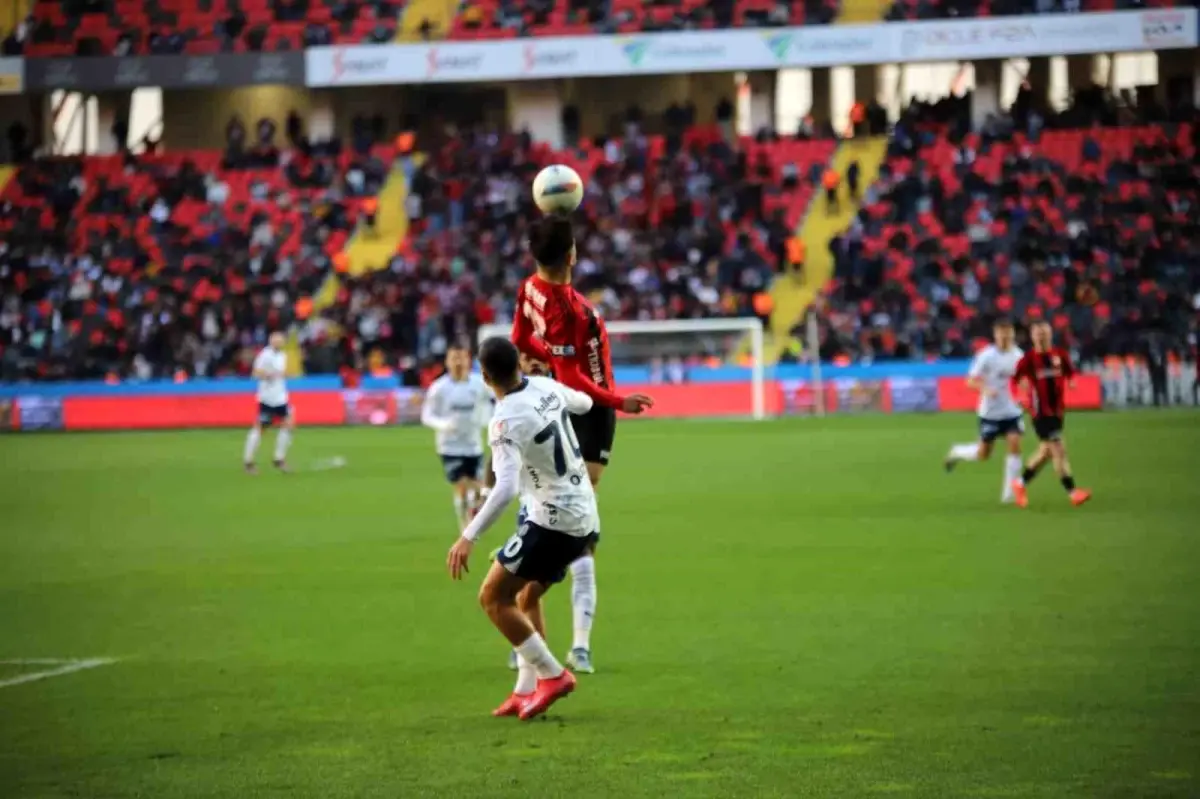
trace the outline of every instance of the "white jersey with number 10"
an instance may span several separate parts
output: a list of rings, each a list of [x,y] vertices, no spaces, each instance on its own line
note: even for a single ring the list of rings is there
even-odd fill
[[[516,466],[519,470],[519,493],[530,522],[577,538],[600,531],[596,500],[571,422],[571,414],[586,413],[594,404],[588,396],[544,377],[527,377],[519,389],[509,393],[498,401],[489,431],[494,468],[498,476]]]

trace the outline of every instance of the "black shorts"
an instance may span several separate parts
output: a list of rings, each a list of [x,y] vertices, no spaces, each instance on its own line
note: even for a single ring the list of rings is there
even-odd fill
[[[1017,416],[1007,419],[996,420],[979,418],[979,431],[980,439],[985,442],[991,442],[1000,437],[1005,437],[1011,433],[1021,435],[1025,432],[1022,416]]]
[[[572,425],[579,444],[583,460],[588,463],[596,463],[607,466],[609,461],[615,437],[616,411],[612,408],[596,405],[584,415],[572,415]]]
[[[480,476],[480,471],[482,456],[464,456],[440,455],[447,481],[453,484],[465,479],[478,480]]]
[[[287,404],[275,406],[259,402],[258,421],[261,426],[270,426],[277,421],[281,422],[288,418],[291,414],[291,406]]]
[[[496,560],[511,573],[526,580],[552,585],[562,581],[572,563],[588,552],[595,533],[584,537],[577,537],[543,527],[526,520],[509,539],[496,555]]]
[[[1043,417],[1035,417],[1033,421],[1034,429],[1039,439],[1043,441],[1058,441],[1062,438],[1065,421],[1063,417],[1053,416],[1045,416]]]

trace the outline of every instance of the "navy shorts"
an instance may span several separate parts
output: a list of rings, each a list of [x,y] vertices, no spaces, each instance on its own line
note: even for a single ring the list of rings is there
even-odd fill
[[[441,458],[445,475],[448,482],[457,483],[462,479],[479,480],[482,456],[464,456],[442,455]]]
[[[511,573],[526,580],[551,585],[561,582],[566,576],[571,564],[589,551],[597,534],[580,537],[573,536],[546,528],[526,520],[497,553],[496,560]]]
[[[571,416],[572,425],[583,459],[587,463],[596,463],[607,466],[609,462],[615,438],[616,412],[613,408],[596,405],[585,414]]]
[[[1062,439],[1065,421],[1063,417],[1051,416],[1045,416],[1043,417],[1035,417],[1033,422],[1035,431],[1039,439],[1043,441],[1058,441]]]
[[[991,442],[998,438],[1005,437],[1011,433],[1022,435],[1024,431],[1023,417],[1019,416],[1006,419],[996,420],[980,418],[979,423],[980,439],[985,442]]]
[[[587,538],[587,545],[585,548],[586,553],[594,553],[597,548],[601,536],[601,532],[594,532]],[[517,515],[517,524],[519,528],[527,523],[528,513],[524,505],[519,507]]]
[[[261,426],[270,426],[276,422],[282,422],[291,415],[291,406],[287,404],[276,406],[259,402],[258,421]]]

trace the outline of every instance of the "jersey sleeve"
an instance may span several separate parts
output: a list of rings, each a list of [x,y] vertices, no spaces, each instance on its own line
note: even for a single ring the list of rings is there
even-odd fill
[[[987,365],[987,350],[984,350],[975,355],[970,365],[967,375],[968,379],[978,379],[982,377]]]
[[[1074,377],[1077,373],[1077,369],[1067,351],[1064,349],[1060,351],[1060,356],[1062,363],[1062,369],[1063,377],[1068,379]]]
[[[564,396],[566,406],[569,412],[576,415],[581,415],[590,411],[594,406],[594,402],[591,397],[581,391],[576,390],[567,386],[560,384],[559,387]]]
[[[264,349],[257,354],[252,365],[252,374],[267,370],[267,351]]]
[[[453,420],[448,417],[441,416],[439,412],[441,403],[440,396],[443,383],[435,381],[426,394],[422,407],[421,416],[421,424],[437,431],[446,431],[453,425]]]
[[[553,362],[555,376],[561,384],[578,392],[584,393],[596,404],[620,410],[624,402],[624,397],[593,382],[582,370],[576,361],[569,358],[555,358]]]
[[[526,304],[524,282],[518,289],[511,338],[512,342],[520,352],[544,362],[549,362],[551,358],[551,353],[548,346],[537,336],[532,323],[525,313]]]
[[[1014,385],[1019,384],[1023,379],[1032,378],[1032,360],[1029,353],[1025,353],[1021,357],[1015,367],[1013,375],[1013,381]]]
[[[492,452],[492,468],[497,480],[484,503],[462,534],[468,540],[477,541],[500,517],[518,492],[519,479],[522,462],[519,446],[515,437],[519,433],[514,422],[506,419],[493,419],[489,427],[489,441]]]

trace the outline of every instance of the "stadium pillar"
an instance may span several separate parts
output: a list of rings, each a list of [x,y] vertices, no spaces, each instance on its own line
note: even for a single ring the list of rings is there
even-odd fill
[[[1090,88],[1095,82],[1095,55],[1089,54],[1085,55],[1074,55],[1066,57],[1067,75],[1067,86],[1072,93],[1082,89]]]
[[[990,115],[999,114],[1003,63],[999,59],[974,61],[975,79],[975,87],[972,97],[971,119],[972,127],[978,130]]]
[[[1051,63],[1049,57],[1036,57],[1029,59],[1029,66],[1026,76],[1033,98],[1035,107],[1044,107],[1046,99],[1049,95],[1051,82]]]
[[[1200,98],[1200,55],[1194,50],[1170,50],[1158,52],[1158,84],[1156,88],[1158,99],[1169,107],[1176,107],[1190,100],[1194,106]]]
[[[339,132],[337,124],[337,114],[334,104],[333,92],[328,90],[316,90],[310,93],[311,100],[307,118],[307,131],[311,140],[316,141],[327,140],[336,136]]]
[[[776,90],[778,73],[774,71],[750,72],[747,77],[747,81],[750,94],[749,101],[749,126],[751,135],[755,135],[760,130],[765,127],[776,131],[775,109],[776,105]]]
[[[132,91],[97,92],[97,129],[98,133],[97,154],[106,155],[120,151],[127,142],[117,140],[116,135],[119,131],[115,130],[117,121],[123,122],[125,136],[128,136],[132,98]]]
[[[880,74],[881,67],[877,65],[860,65],[854,67],[854,100],[868,105],[873,101],[879,101],[881,79]]]
[[[816,130],[831,122],[833,105],[832,70],[828,67],[819,67],[810,69],[811,81],[811,104],[810,113]]]
[[[534,142],[543,142],[555,149],[560,149],[564,146],[563,115],[563,100],[556,83],[549,81],[531,81],[512,84],[507,91],[508,116],[513,131],[528,130]]]

